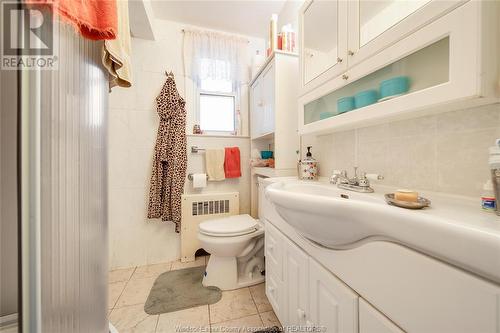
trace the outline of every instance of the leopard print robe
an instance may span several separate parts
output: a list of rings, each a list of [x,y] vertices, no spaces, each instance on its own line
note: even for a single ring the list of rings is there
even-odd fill
[[[183,193],[187,166],[187,148],[185,128],[186,124],[186,117],[185,102],[178,92],[173,75],[169,74],[160,94],[156,99],[157,106],[157,110],[160,120],[155,148],[154,157],[150,187],[148,211],[148,218],[160,218],[164,221],[171,221],[175,223],[175,232],[180,232],[181,214],[181,197]]]

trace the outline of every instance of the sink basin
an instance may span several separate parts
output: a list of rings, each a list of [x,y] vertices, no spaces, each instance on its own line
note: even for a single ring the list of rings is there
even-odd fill
[[[333,185],[317,182],[295,181],[275,182],[266,188],[266,195],[273,204],[278,214],[302,236],[324,247],[343,250],[360,246],[367,242],[384,240],[395,242],[414,249],[498,282],[500,281],[500,218],[493,214],[482,212],[476,202],[462,197],[448,196],[440,194],[428,194],[433,204],[430,208],[422,210],[408,210],[388,205],[382,195],[391,191],[387,189],[368,194],[342,190]]]

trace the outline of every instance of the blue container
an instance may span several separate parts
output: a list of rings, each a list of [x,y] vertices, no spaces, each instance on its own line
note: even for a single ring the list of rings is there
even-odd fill
[[[367,90],[356,94],[354,97],[355,101],[355,108],[359,108],[376,103],[378,100],[378,92],[375,90]]]
[[[334,116],[334,113],[332,112],[321,112],[320,115],[320,120],[326,119]]]
[[[406,93],[409,89],[409,77],[405,76],[398,76],[381,82],[380,87],[380,98],[385,99]]]
[[[261,151],[261,158],[264,159],[269,159],[273,157],[273,151]]]
[[[355,98],[351,96],[347,96],[349,97],[344,97],[337,100],[337,112],[340,114],[355,109]]]

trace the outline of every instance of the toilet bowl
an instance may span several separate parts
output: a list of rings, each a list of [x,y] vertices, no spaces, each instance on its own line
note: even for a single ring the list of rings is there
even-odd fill
[[[199,224],[198,238],[203,248],[211,254],[209,261],[207,265],[203,282],[203,286],[215,286],[223,290],[231,290],[241,288],[260,283],[264,281],[264,225],[259,221],[254,219],[247,214],[240,215],[206,221]]]

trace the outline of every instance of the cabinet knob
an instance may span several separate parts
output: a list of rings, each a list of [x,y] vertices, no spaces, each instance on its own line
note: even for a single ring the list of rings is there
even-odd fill
[[[347,80],[348,80],[349,76],[345,74],[343,74],[342,77],[342,79]]]
[[[342,63],[343,59],[339,57],[337,59],[337,63]]]
[[[306,315],[305,311],[299,308],[298,310],[297,308],[297,314],[299,319],[302,319],[306,317]]]
[[[348,54],[349,56],[353,56],[354,54],[355,53],[351,50],[348,50]]]
[[[268,248],[271,252],[274,248],[274,246],[272,245],[268,245]]]

